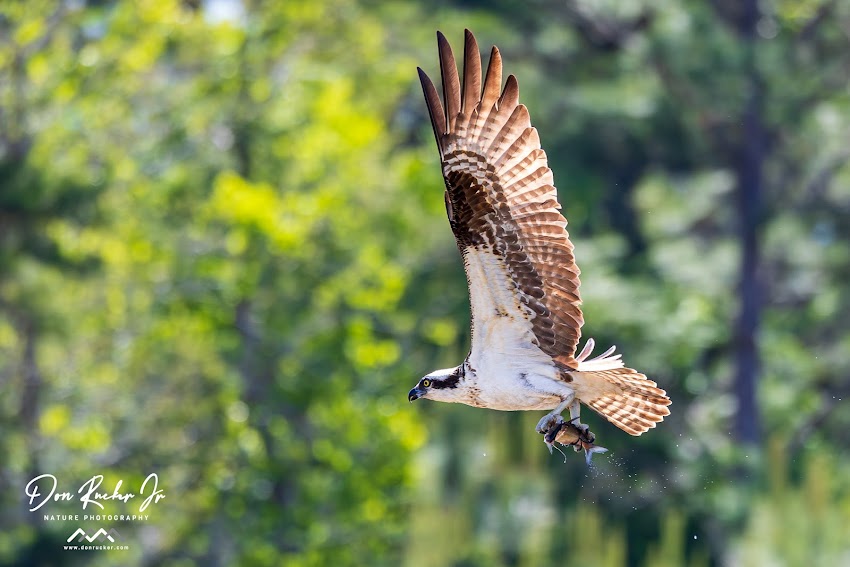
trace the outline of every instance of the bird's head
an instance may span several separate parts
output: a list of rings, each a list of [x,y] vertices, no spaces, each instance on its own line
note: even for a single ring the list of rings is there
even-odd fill
[[[458,387],[461,381],[462,375],[462,370],[460,366],[457,367],[438,370],[431,373],[420,379],[416,386],[409,391],[408,398],[411,403],[416,399],[423,398],[437,401],[452,402],[457,401],[459,391]]]

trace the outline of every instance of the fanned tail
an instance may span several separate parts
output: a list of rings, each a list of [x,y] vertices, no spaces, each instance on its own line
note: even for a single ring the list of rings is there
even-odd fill
[[[575,359],[579,362],[577,371],[571,373],[579,400],[603,416],[612,423],[629,434],[637,436],[652,428],[666,416],[670,414],[669,406],[671,401],[664,390],[657,387],[656,383],[634,369],[625,367],[620,355],[613,355],[615,346],[599,356],[586,361],[594,345],[593,340],[589,339],[587,345]]]

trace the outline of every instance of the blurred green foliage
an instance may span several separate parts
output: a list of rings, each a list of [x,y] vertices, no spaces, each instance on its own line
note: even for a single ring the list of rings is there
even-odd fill
[[[850,472],[847,399],[850,394],[850,246],[850,92],[848,88],[850,4],[823,0],[761,2],[753,38],[741,30],[746,2],[533,2],[177,1],[9,1],[0,4],[0,534],[0,564],[9,565],[543,565],[837,565],[850,561]],[[464,26],[502,50],[507,72],[516,74],[553,168],[583,274],[587,337],[612,345],[671,393],[673,415],[638,440],[589,415],[601,443],[612,450],[587,470],[581,457],[551,457],[532,428],[539,417],[405,401],[406,392],[423,373],[460,362],[468,347],[468,310],[463,272],[444,216],[439,166],[414,67],[436,74],[435,29],[458,45]],[[762,94],[764,201],[757,218],[763,318],[756,340],[762,358],[757,400],[766,443],[740,443],[731,424],[737,401],[733,384],[740,259],[738,183],[747,134],[741,122],[754,84]],[[69,488],[97,474],[135,486],[155,471],[168,495],[144,525],[115,524],[131,545],[125,552],[73,553],[61,550],[73,523],[47,522],[28,510],[22,489],[30,478],[51,471]]]

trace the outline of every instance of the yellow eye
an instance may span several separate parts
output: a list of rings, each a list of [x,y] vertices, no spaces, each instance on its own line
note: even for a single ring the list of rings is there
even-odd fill
[[[432,382],[430,379],[424,379],[422,382],[422,386],[425,388],[427,388],[431,386]]]

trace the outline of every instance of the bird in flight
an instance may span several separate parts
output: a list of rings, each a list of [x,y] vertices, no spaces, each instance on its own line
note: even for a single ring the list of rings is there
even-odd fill
[[[420,67],[418,71],[438,147],[446,187],[445,202],[448,218],[464,263],[471,306],[471,350],[461,365],[436,371],[422,377],[408,395],[410,402],[422,398],[497,410],[550,410],[536,425],[548,445],[578,429],[581,444],[592,444],[595,436],[579,421],[581,402],[624,431],[636,436],[656,426],[669,412],[670,400],[654,381],[624,365],[614,346],[595,358],[589,358],[595,344],[592,338],[577,352],[583,321],[579,291],[579,272],[546,157],[526,107],[520,103],[517,79],[509,75],[502,90],[502,59],[494,45],[483,80],[480,54],[474,36],[466,29],[462,81],[450,46],[443,34],[437,33],[444,104],[434,85]],[[570,421],[560,416],[568,408]]]

